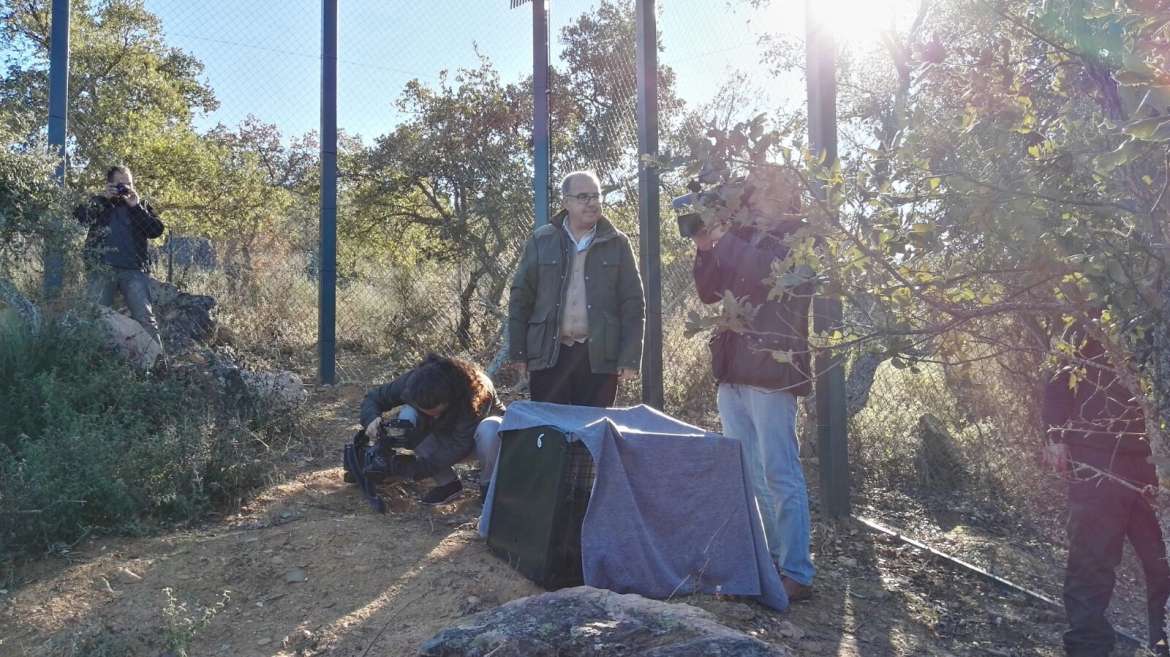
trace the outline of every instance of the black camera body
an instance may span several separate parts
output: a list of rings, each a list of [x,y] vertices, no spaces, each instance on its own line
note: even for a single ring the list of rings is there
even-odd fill
[[[704,190],[697,179],[688,184],[689,193],[673,198],[671,204],[675,212],[680,234],[683,238],[690,238],[702,233],[704,229],[702,217],[703,208],[722,208],[728,205],[723,195],[738,191],[736,201],[740,207],[750,202],[754,189],[744,178],[739,177],[712,186]]]
[[[672,209],[676,212],[676,219],[680,235],[684,238],[691,238],[702,233],[704,229],[701,211],[702,208],[719,202],[718,189],[707,191],[697,191],[698,184],[693,184],[689,186],[692,192],[673,198],[671,202]]]
[[[398,449],[414,449],[411,439],[416,426],[411,421],[398,418],[393,418],[382,423],[379,427],[379,447]]]
[[[131,189],[127,185],[123,183],[118,183],[115,188],[115,191],[118,196],[123,197],[127,196],[131,193]]]
[[[414,429],[415,427],[414,423],[409,420],[398,418],[392,418],[385,423],[386,426],[391,429],[397,429],[407,431]]]

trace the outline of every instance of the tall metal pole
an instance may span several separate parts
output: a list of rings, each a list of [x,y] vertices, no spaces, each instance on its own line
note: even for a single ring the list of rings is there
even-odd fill
[[[67,162],[66,141],[67,137],[70,6],[69,0],[53,0],[51,11],[50,60],[48,138],[58,163],[55,174],[58,184],[64,187]],[[45,247],[43,287],[46,297],[54,297],[62,286],[64,263],[60,241],[51,239]]]
[[[321,169],[320,200],[320,255],[318,336],[319,376],[322,383],[333,384],[336,379],[335,349],[336,345],[336,247],[337,195],[337,127],[336,123],[337,95],[337,0],[323,0],[322,35],[322,67],[320,157]]]
[[[641,164],[641,155],[658,155],[657,38],[655,0],[636,0],[636,51],[637,109],[639,160],[639,226],[641,271],[645,290],[646,312],[643,357],[641,372],[643,403],[660,409],[664,406],[663,383],[661,265],[659,175],[656,167]]]
[[[817,374],[815,387],[823,506],[829,517],[843,517],[850,513],[850,483],[848,459],[845,383],[842,353],[826,350],[817,354],[814,370]],[[819,16],[816,0],[806,0],[806,57],[808,112],[808,133],[810,149],[815,156],[823,156],[825,167],[831,168],[837,159],[836,85],[835,42]],[[843,324],[842,304],[839,298],[820,295],[814,301],[814,330],[822,334],[830,334]],[[817,184],[816,191],[821,200],[828,198],[829,188]]]
[[[547,0],[533,0],[533,100],[534,186],[535,228],[549,222],[550,212],[550,185],[551,139],[550,135],[548,5]]]

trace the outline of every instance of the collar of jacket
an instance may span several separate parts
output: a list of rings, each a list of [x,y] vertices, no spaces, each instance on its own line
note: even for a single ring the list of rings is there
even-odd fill
[[[618,232],[610,221],[606,217],[602,216],[596,225],[596,232],[591,245],[601,243],[617,236]],[[550,223],[558,227],[559,231],[563,238],[567,240],[569,236],[565,233],[564,224],[568,216],[568,210],[562,209],[550,218]]]

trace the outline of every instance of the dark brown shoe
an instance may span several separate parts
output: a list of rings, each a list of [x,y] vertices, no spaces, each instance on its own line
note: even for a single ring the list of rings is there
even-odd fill
[[[802,584],[786,576],[782,576],[782,584],[790,603],[800,602],[808,600],[813,596],[813,589],[811,585]]]

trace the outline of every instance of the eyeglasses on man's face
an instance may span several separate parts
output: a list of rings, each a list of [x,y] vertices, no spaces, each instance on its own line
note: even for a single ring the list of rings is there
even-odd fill
[[[601,195],[597,193],[582,192],[577,194],[569,194],[564,197],[574,199],[582,203],[588,203],[594,201],[600,201]]]

